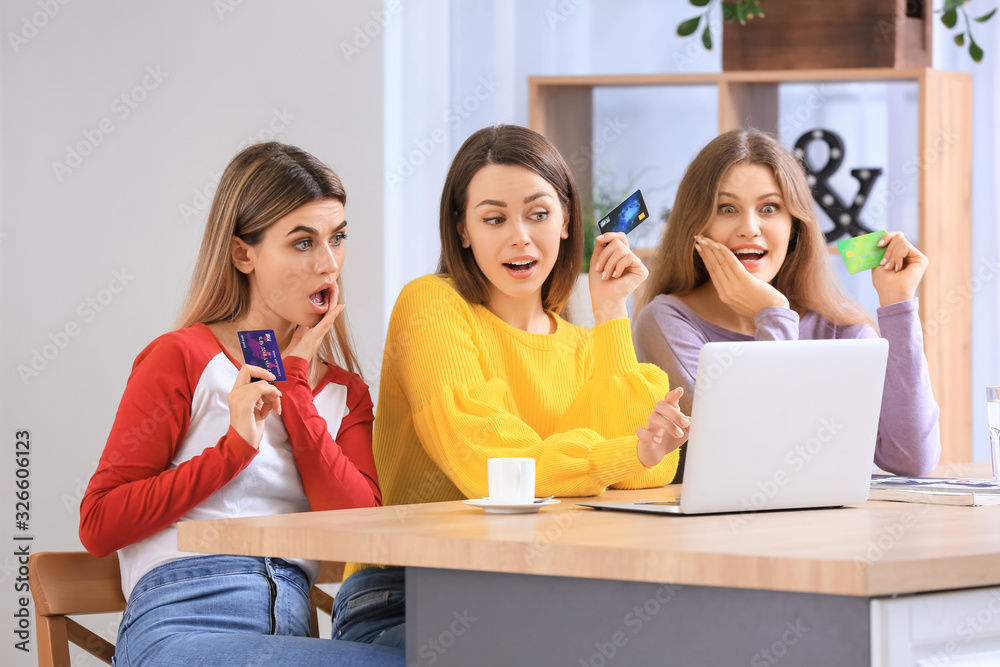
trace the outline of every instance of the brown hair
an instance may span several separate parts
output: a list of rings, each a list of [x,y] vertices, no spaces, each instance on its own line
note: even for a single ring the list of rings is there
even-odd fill
[[[825,237],[819,227],[804,170],[798,160],[771,135],[756,129],[730,131],[717,137],[704,147],[688,167],[680,184],[656,258],[656,264],[637,298],[636,313],[660,294],[685,294],[711,279],[702,260],[693,249],[695,235],[704,232],[713,219],[721,182],[732,167],[738,164],[764,165],[772,171],[786,206],[792,217],[792,229],[787,256],[771,284],[789,299],[790,308],[803,312],[812,310],[837,325],[874,324],[863,308],[847,295],[830,268]]]
[[[479,170],[488,165],[518,166],[527,169],[545,179],[555,189],[568,223],[568,237],[562,240],[554,268],[543,284],[542,291],[543,308],[559,313],[563,311],[581,268],[583,257],[583,233],[580,196],[575,180],[565,161],[554,146],[544,136],[530,129],[514,125],[499,125],[479,130],[469,137],[456,154],[446,178],[441,200],[440,215],[441,255],[437,272],[452,278],[460,294],[470,303],[485,304],[489,296],[489,283],[476,261],[471,248],[463,248],[457,226],[464,221],[470,181]]]
[[[330,198],[346,205],[346,194],[338,175],[315,157],[296,147],[274,142],[251,145],[236,155],[226,168],[220,180],[210,211],[189,293],[176,325],[181,329],[197,322],[208,324],[238,319],[247,314],[251,305],[249,277],[235,268],[231,260],[231,241],[235,236],[251,246],[257,245],[268,228],[280,219],[308,203]],[[317,359],[338,365],[352,372],[359,372],[345,315],[340,315],[317,352]],[[341,289],[339,303],[344,303]]]

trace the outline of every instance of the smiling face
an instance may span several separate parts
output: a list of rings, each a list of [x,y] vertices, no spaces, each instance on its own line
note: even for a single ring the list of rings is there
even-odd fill
[[[735,165],[727,172],[720,185],[715,212],[703,235],[728,247],[752,275],[769,283],[777,274],[785,260],[792,230],[792,217],[787,209],[778,184],[770,168],[759,164],[740,163]]]
[[[499,299],[521,303],[533,307],[542,303],[542,286],[552,271],[559,252],[561,241],[568,237],[568,221],[553,185],[537,174],[522,167],[506,165],[487,165],[474,174],[468,185],[464,217],[457,227],[464,248],[471,248],[477,264],[489,282],[490,304]]]
[[[288,324],[314,327],[330,308],[337,292],[335,284],[342,268],[345,256],[346,223],[343,205],[339,200],[327,199],[307,203],[268,227],[257,246],[249,246],[239,239],[233,239],[232,258],[235,267],[248,276],[251,288],[250,318],[257,322],[267,323],[275,330],[283,329]]]

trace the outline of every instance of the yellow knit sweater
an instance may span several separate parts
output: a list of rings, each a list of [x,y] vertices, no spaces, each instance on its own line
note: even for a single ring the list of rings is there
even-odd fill
[[[669,391],[668,377],[657,366],[637,363],[627,319],[612,320],[587,330],[555,316],[558,328],[554,334],[534,334],[515,329],[482,306],[467,303],[448,278],[432,275],[413,280],[399,294],[390,321],[382,365],[373,449],[385,506],[474,498],[487,495],[487,459],[497,457],[530,457],[536,459],[536,495],[583,496],[600,494],[608,488],[647,488],[671,482],[679,460],[676,450],[651,469],[638,460],[636,428],[646,425],[654,404]]]

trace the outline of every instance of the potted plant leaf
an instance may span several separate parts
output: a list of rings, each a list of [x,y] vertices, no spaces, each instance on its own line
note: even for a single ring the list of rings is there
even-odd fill
[[[930,67],[931,61],[932,5],[921,0],[766,0],[766,17],[762,5],[763,0],[688,0],[691,5],[704,11],[680,23],[677,30],[679,36],[698,35],[704,48],[712,50],[713,40],[709,18],[714,7],[721,3],[723,22],[723,70],[763,70],[892,67]],[[973,34],[974,22],[983,23],[993,18],[996,8],[971,18],[966,8],[979,0],[945,0],[937,12],[944,27],[958,30],[954,37],[956,45],[964,48],[967,44],[970,57],[977,62],[982,61],[983,51]]]

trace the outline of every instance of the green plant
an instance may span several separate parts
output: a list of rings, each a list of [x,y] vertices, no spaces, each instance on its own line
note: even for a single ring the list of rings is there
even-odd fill
[[[683,22],[678,26],[677,32],[678,36],[689,36],[697,31],[703,19],[704,21],[704,28],[701,35],[702,42],[707,50],[712,50],[713,46],[709,17],[713,5],[720,0],[689,0],[690,5],[706,8],[704,13]],[[723,21],[736,21],[743,25],[750,19],[757,17],[763,18],[764,14],[761,10],[759,0],[744,0],[730,1],[722,0]]]
[[[715,3],[721,2],[723,20],[743,24],[748,20],[756,17],[765,18],[760,6],[760,0],[689,0],[689,4],[696,7],[705,8],[703,13],[681,22],[677,29],[677,35],[684,37],[694,34],[704,21],[704,27],[701,34],[701,41],[707,50],[713,50],[713,41],[710,26],[709,16]],[[941,21],[948,29],[954,29],[958,23],[959,13],[964,17],[965,29],[953,37],[956,46],[963,47],[968,40],[969,55],[976,63],[981,62],[984,54],[982,48],[974,39],[972,32],[972,24],[965,7],[974,0],[944,0],[943,7],[934,13],[941,13]],[[996,7],[987,13],[971,20],[980,23],[984,23],[990,20],[996,12]]]
[[[958,22],[958,15],[960,11],[965,23],[965,30],[955,35],[953,39],[957,46],[963,47],[968,36],[969,55],[976,63],[981,62],[984,54],[982,49],[974,39],[972,33],[972,26],[965,5],[969,4],[970,0],[945,0],[941,13],[941,22],[950,29],[955,28]],[[979,23],[985,23],[997,12],[995,8],[987,14],[971,19]]]

